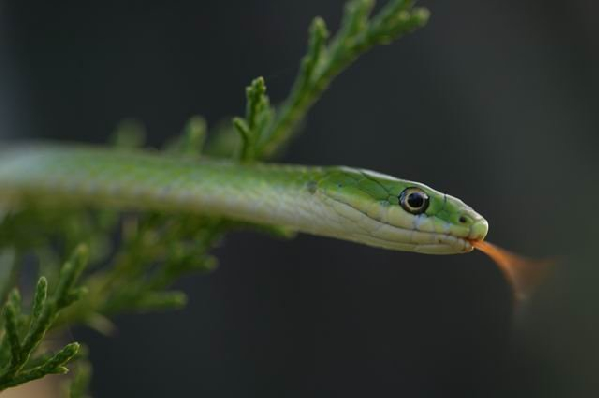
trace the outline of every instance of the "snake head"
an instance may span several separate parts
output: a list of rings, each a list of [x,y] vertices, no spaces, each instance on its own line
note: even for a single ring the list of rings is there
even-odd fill
[[[485,239],[488,229],[488,223],[484,218],[460,200],[454,197],[437,191],[421,183],[396,178],[369,171],[337,167],[329,170],[320,182],[318,191],[326,205],[332,207],[337,215],[337,222],[344,238],[387,249],[413,251],[432,254],[448,254],[468,252],[474,249],[469,241]]]

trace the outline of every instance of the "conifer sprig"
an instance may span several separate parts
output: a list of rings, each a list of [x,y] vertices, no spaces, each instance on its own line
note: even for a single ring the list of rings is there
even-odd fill
[[[247,89],[247,107],[245,119],[235,118],[233,122],[242,139],[241,160],[246,161],[269,159],[283,148],[294,134],[310,107],[314,104],[336,76],[344,70],[362,54],[377,45],[388,44],[402,36],[426,24],[429,14],[427,10],[413,7],[413,0],[392,0],[377,14],[370,17],[375,0],[353,0],[347,3],[340,27],[335,36],[329,40],[329,33],[323,19],[316,16],[309,29],[308,52],[301,61],[300,68],[290,93],[286,100],[278,107],[271,107],[265,89],[264,80],[260,77],[254,80]]]
[[[38,379],[50,374],[62,374],[69,370],[64,366],[69,363],[78,352],[80,346],[76,342],[68,344],[54,354],[41,353],[37,358],[33,356],[61,311],[85,295],[86,289],[78,286],[77,282],[81,273],[87,264],[87,250],[86,246],[80,246],[75,251],[70,260],[64,264],[60,271],[60,275],[57,286],[52,294],[48,295],[48,285],[45,277],[40,277],[37,283],[29,315],[22,314],[22,306],[19,291],[14,288],[3,310],[3,324],[2,339],[0,345],[0,391],[4,389]]]

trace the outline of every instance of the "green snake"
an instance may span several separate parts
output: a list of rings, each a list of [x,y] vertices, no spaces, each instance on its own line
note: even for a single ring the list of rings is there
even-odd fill
[[[170,157],[149,151],[93,147],[39,146],[7,150],[0,154],[0,203],[11,206],[31,200],[44,204],[54,203],[61,204],[68,203],[138,209],[182,210],[198,214],[221,216],[234,220],[285,226],[299,232],[348,240],[386,249],[434,254],[453,254],[473,251],[472,241],[481,241],[487,234],[488,224],[484,218],[456,197],[437,191],[421,183],[392,177],[370,171],[355,168],[273,164],[246,164],[208,159],[198,160]]]

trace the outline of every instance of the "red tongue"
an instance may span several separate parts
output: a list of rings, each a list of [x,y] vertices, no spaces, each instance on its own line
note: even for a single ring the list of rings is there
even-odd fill
[[[490,243],[480,240],[469,241],[473,247],[485,253],[496,262],[507,278],[511,281],[514,294],[517,300],[522,300],[528,297],[533,290],[541,281],[550,267],[554,262],[550,260],[537,260],[526,258],[506,250],[500,248]]]

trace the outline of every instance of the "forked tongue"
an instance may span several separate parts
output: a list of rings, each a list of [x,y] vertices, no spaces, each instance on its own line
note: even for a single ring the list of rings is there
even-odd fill
[[[524,257],[498,247],[490,243],[480,240],[469,241],[473,247],[483,252],[495,261],[506,277],[511,283],[516,301],[519,302],[527,298],[541,281],[555,261],[547,260],[537,260]]]

